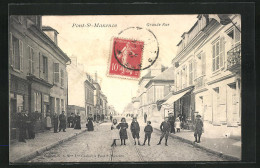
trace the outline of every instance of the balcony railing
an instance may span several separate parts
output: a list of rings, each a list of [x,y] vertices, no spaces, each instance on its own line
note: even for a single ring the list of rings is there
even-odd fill
[[[227,52],[227,69],[230,70],[240,70],[241,64],[241,44],[238,45]]]
[[[205,86],[205,80],[204,76],[202,76],[195,79],[195,88],[197,89],[201,88]]]

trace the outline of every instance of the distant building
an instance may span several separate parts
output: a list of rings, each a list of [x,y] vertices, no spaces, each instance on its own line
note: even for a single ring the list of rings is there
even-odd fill
[[[30,111],[28,112],[37,111],[38,115],[36,123],[36,131],[40,131],[44,130],[46,113],[50,110],[52,115],[56,113],[60,114],[62,110],[66,111],[68,94],[67,91],[67,76],[66,65],[71,59],[57,46],[57,36],[58,32],[54,29],[50,27],[46,27],[42,26],[42,20],[41,16],[25,15],[27,16],[10,16],[9,25],[9,62],[10,104],[10,121],[11,139],[16,138],[17,130],[16,119],[15,121],[16,115],[24,109]],[[51,34],[44,34],[48,31]]]
[[[90,113],[91,114],[93,115],[95,114],[94,97],[94,93],[96,89],[94,85],[93,86],[94,81],[90,75],[88,74],[86,74],[87,78],[84,83],[85,91],[85,109],[87,110],[85,110],[87,114],[88,117]]]

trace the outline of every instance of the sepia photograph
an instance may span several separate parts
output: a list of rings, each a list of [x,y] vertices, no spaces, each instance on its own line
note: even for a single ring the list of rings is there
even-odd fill
[[[9,88],[9,164],[52,163],[121,162],[167,162],[190,161],[208,161],[219,162],[242,161],[242,137],[241,129],[242,125],[241,66],[241,37],[244,32],[240,14],[209,14],[133,15],[10,15],[8,19],[8,66]]]

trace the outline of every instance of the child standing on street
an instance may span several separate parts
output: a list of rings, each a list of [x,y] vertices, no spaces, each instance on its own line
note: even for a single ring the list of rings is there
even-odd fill
[[[147,139],[148,139],[148,146],[150,146],[150,143],[151,135],[153,131],[153,127],[151,125],[151,121],[149,121],[148,120],[147,125],[144,129],[145,135],[145,137],[143,145],[144,146]]]
[[[138,141],[138,145],[140,145],[140,140],[139,142],[140,135],[139,137],[140,127],[138,121],[137,123],[137,119],[138,118],[134,117],[130,127],[131,129],[132,135],[135,143],[133,144],[136,145],[136,138]]]
[[[127,130],[126,130],[128,127],[128,123],[126,123],[126,119],[124,118],[122,118],[121,121],[122,122],[117,125],[117,129],[120,129],[119,134],[120,134],[121,144],[121,145],[126,145],[125,140],[128,139],[127,132]],[[124,141],[124,144],[123,143]]]
[[[177,130],[177,132],[180,132],[181,124],[181,123],[178,117],[175,122],[175,127]]]
[[[119,132],[116,125],[117,125],[117,120],[115,119],[113,119],[113,122],[111,128],[112,133],[111,134],[111,138],[113,141],[112,145],[111,146],[111,147],[116,146],[116,140],[119,139],[120,139],[119,136]]]

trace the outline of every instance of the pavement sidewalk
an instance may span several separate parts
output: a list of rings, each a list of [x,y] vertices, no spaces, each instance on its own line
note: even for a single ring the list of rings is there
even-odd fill
[[[212,132],[216,131],[214,130],[208,130],[202,134],[201,141],[200,143],[194,143],[194,132],[190,130],[185,130],[181,129],[181,131],[177,133],[177,132],[174,134],[170,134],[170,137],[171,136],[182,141],[193,145],[197,147],[205,150],[211,153],[213,153],[217,155],[232,161],[240,161],[241,159],[241,141],[239,140],[233,139],[229,137],[224,137],[222,134],[218,136],[213,136]],[[160,125],[159,123],[155,123],[151,125],[157,130],[160,130]]]
[[[87,131],[85,123],[81,125],[81,130],[77,130],[72,128],[68,128],[67,127],[66,132],[53,133],[53,129],[49,130],[47,130],[41,133],[37,133],[35,136],[35,139],[28,139],[27,138],[26,143],[15,141],[10,144],[9,151],[9,162],[12,163],[21,163],[30,159],[44,152],[45,151],[50,149],[78,135],[82,133]],[[101,123],[94,123],[94,127],[99,125]]]

